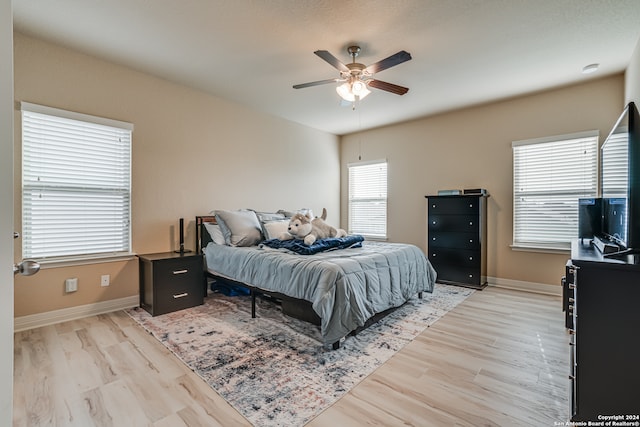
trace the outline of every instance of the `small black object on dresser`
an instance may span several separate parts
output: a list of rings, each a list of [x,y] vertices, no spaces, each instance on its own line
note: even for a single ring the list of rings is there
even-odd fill
[[[482,289],[487,285],[486,267],[487,263],[487,247],[486,243],[487,229],[486,221],[487,217],[487,194],[485,192],[478,194],[473,194],[442,196],[425,196],[428,200],[428,258],[437,273],[437,282]]]
[[[139,255],[140,295],[140,306],[154,316],[171,312],[203,304],[206,286],[202,254],[169,252],[162,253]]]

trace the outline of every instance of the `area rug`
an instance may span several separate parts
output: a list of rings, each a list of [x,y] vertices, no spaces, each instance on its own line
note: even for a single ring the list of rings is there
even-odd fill
[[[470,289],[437,284],[432,294],[425,293],[423,299],[414,298],[394,312],[355,336],[349,337],[342,342],[340,349],[334,351],[323,347],[318,327],[282,314],[279,306],[271,301],[257,299],[257,318],[252,320],[250,296],[226,296],[211,292],[206,299],[204,305],[155,317],[140,308],[125,310],[131,317],[162,343],[205,381],[255,426],[302,426],[335,402],[429,326],[474,292]]]

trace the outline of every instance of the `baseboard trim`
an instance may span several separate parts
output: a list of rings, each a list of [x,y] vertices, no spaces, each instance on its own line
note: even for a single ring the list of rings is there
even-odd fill
[[[78,306],[18,317],[14,318],[14,331],[17,332],[77,319],[95,315],[107,313],[134,307],[139,305],[139,295],[133,296],[90,304]]]
[[[515,280],[492,277],[487,277],[488,286],[492,286],[504,288],[529,292],[558,296],[562,296],[562,287],[559,285],[552,285],[540,283]]]

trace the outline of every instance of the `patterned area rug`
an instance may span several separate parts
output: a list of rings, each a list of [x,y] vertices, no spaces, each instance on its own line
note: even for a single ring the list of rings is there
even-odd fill
[[[474,292],[470,289],[436,284],[433,294],[426,293],[422,300],[415,298],[391,314],[362,332],[343,341],[339,350],[333,351],[323,347],[318,327],[282,314],[279,306],[270,301],[257,300],[257,318],[251,319],[250,296],[229,296],[209,293],[204,305],[155,317],[140,308],[126,310],[129,315],[177,356],[252,423],[257,426],[302,426],[336,401],[376,369],[430,325]]]

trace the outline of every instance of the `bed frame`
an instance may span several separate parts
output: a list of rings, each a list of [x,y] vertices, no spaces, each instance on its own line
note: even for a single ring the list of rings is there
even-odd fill
[[[251,298],[251,314],[252,318],[256,318],[256,296],[265,296],[270,299],[281,305],[283,313],[289,316],[320,326],[321,320],[317,313],[313,310],[312,303],[308,301],[292,297],[276,292],[263,290],[253,285],[233,280],[229,278],[216,275],[205,269],[205,277],[224,283],[229,283],[249,290]],[[206,216],[196,216],[196,252],[201,254],[203,249],[212,241],[211,237],[204,227],[204,223],[217,224],[215,216],[208,215]],[[350,332],[349,336],[355,335],[394,311],[400,307],[394,307],[376,314],[367,320],[364,325]],[[340,345],[340,341],[336,341],[331,345],[334,350],[339,349]],[[422,298],[422,292],[419,292],[417,297]],[[205,288],[205,297],[208,291]]]

